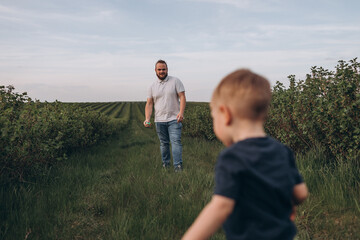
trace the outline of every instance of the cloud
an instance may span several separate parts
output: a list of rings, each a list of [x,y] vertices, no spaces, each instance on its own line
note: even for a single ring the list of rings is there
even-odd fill
[[[18,13],[18,11],[17,11],[13,8],[8,7],[4,5],[0,4],[0,13],[3,14],[11,14]]]
[[[259,29],[266,31],[268,30],[276,32],[289,32],[287,31],[295,32],[299,31],[304,32],[328,32],[334,34],[341,32],[359,32],[360,34],[360,26],[358,25],[347,24],[345,25],[323,24],[295,25],[283,25],[267,24],[265,25],[259,25]]]
[[[121,13],[119,9],[110,9],[103,7],[95,8],[80,6],[72,9],[72,11],[68,11],[65,6],[59,5],[55,8],[39,8],[40,5],[36,5],[26,8],[27,7],[6,6],[0,4],[0,19],[11,22],[37,26],[43,26],[50,23],[55,22],[71,22],[72,24],[79,23],[85,24],[86,23],[96,23],[107,22],[115,20],[115,18],[118,21],[125,20],[121,17],[127,14]]]
[[[101,102],[124,101],[146,101],[146,96],[147,86],[141,87],[137,84],[131,83],[123,83],[108,85],[104,83],[100,79],[96,85],[92,84],[65,84],[60,82],[58,83],[27,83],[15,85],[15,92],[27,92],[28,96],[33,99],[37,99],[41,101],[45,101],[52,102],[56,100],[64,102]]]
[[[180,57],[185,60],[177,61],[182,65],[179,70],[179,73],[185,73],[187,79],[197,80],[201,84],[207,82],[217,81],[226,74],[238,68],[250,68],[265,75],[273,82],[286,80],[286,76],[293,74],[304,76],[309,71],[311,66],[316,65],[322,65],[325,67],[333,68],[336,64],[336,62],[330,61],[327,58],[332,55],[331,50],[284,50],[262,51],[253,51],[235,52],[221,51],[217,52],[213,51],[203,52],[193,52],[175,53],[168,57]],[[185,65],[194,66],[194,67],[190,69]],[[207,77],[201,77],[205,76],[205,73]],[[197,84],[193,82],[192,84]]]
[[[256,0],[187,0],[185,1],[194,2],[198,2],[206,4],[207,3],[211,3],[221,5],[226,5],[232,7],[239,8],[237,9],[247,10],[255,12],[267,12],[278,11],[279,9],[279,0],[270,0],[266,1]]]

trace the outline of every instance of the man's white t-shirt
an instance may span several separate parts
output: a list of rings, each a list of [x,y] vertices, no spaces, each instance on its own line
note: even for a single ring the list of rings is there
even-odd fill
[[[147,98],[152,98],[154,103],[155,117],[155,122],[168,122],[176,119],[177,115],[180,110],[180,103],[178,93],[185,92],[185,89],[182,83],[178,78],[170,76],[166,76],[168,77],[163,80],[157,79],[148,89],[148,94]]]

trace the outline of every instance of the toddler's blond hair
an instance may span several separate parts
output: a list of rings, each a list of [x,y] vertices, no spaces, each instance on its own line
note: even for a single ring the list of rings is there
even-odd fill
[[[271,100],[271,89],[269,81],[263,77],[247,69],[240,69],[231,73],[222,79],[222,80],[214,90],[212,98],[212,103],[215,104],[219,103],[224,104],[229,107],[232,113],[238,118],[254,120],[265,120]]]

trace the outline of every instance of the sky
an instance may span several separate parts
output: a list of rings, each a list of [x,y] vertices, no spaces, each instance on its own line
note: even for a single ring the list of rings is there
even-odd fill
[[[305,79],[312,66],[319,66],[333,71],[339,60],[348,61],[360,56],[360,1],[356,0],[226,0],[33,0],[0,0],[0,85],[13,85],[16,92],[27,92],[30,97],[41,101],[84,102],[146,101],[148,88],[155,79],[154,63],[161,58],[168,62],[169,75],[180,78],[185,87],[187,101],[209,101],[213,90],[221,79],[230,72],[240,68],[248,68],[257,73],[264,76],[274,85],[279,81],[288,87],[288,75],[296,75],[296,79]]]

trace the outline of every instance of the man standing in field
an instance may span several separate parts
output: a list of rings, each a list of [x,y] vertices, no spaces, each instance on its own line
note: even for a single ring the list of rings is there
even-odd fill
[[[182,121],[184,117],[184,113],[186,104],[185,90],[181,81],[177,78],[172,76],[168,76],[168,72],[167,63],[163,60],[158,60],[155,65],[155,71],[158,78],[149,88],[148,91],[147,102],[145,108],[145,116],[144,127],[150,127],[150,120],[154,106],[155,114],[155,118],[154,120],[157,132],[160,142],[160,148],[162,159],[163,168],[169,168],[171,164],[170,146],[169,143],[171,142],[173,161],[174,168],[176,172],[182,171],[182,150],[181,137]]]

